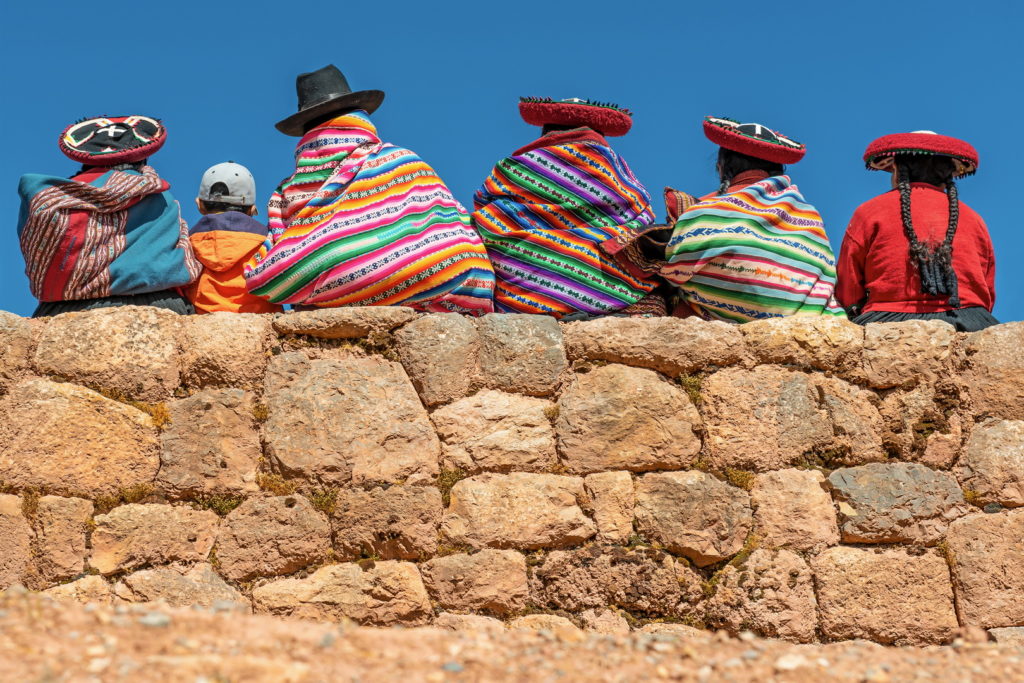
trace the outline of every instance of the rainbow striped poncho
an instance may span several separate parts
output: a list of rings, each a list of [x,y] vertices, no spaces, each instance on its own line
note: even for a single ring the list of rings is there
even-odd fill
[[[277,188],[268,206],[270,234],[266,243],[244,267],[248,291],[274,302],[332,307],[362,305],[402,305],[425,311],[448,311],[481,314],[493,311],[494,274],[479,236],[471,227],[469,216],[430,166],[412,152],[380,141],[368,115],[361,110],[342,115],[307,132],[296,147],[296,172]]]
[[[833,297],[836,281],[835,260],[820,214],[804,198],[788,176],[773,176],[731,193],[712,197],[694,204],[679,217],[667,249],[667,265],[662,268],[662,275],[676,286],[687,303],[703,318],[737,322],[794,315],[825,315],[845,317],[845,313]]]

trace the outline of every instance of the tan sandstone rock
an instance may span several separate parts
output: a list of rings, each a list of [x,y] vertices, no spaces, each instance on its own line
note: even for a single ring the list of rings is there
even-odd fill
[[[795,550],[815,552],[840,542],[836,514],[832,499],[826,489],[825,479],[822,473],[816,470],[785,469],[757,475],[750,493],[754,512],[755,532],[765,547],[787,547]]]
[[[649,539],[665,546],[669,551],[683,555],[699,566],[706,566],[730,557],[741,549],[752,525],[752,520],[749,495],[741,489],[726,484],[709,474],[697,471],[648,474],[638,479],[636,486],[636,522],[638,531]]]
[[[191,387],[231,387],[255,390],[261,385],[274,337],[269,316],[228,312],[217,312],[210,314],[184,317],[181,324],[182,368],[183,383]]]
[[[512,620],[508,624],[508,628],[515,630],[549,631],[560,637],[582,634],[581,630],[567,618],[555,615],[543,614],[532,614]]]
[[[684,392],[652,371],[615,364],[597,368],[579,376],[563,391],[559,401],[559,414],[556,423],[559,451],[568,470],[579,474],[626,469],[636,471],[684,468],[691,464],[701,447],[701,441],[694,429],[700,425],[701,417]]]
[[[433,412],[431,417],[442,443],[442,460],[446,469],[457,469],[473,474],[483,471],[546,471],[557,463],[554,430],[547,415],[556,408],[550,401],[491,390],[484,390],[470,397],[460,399]]]
[[[435,558],[420,566],[423,580],[429,594],[440,607],[447,609],[481,611],[503,616],[522,610],[525,606],[528,595],[527,570],[524,556],[516,551],[486,549],[474,554],[456,554]]]
[[[935,320],[913,320],[899,323],[873,323],[865,326],[864,353],[864,366],[866,378],[870,386],[878,388],[906,386],[933,381],[949,374],[956,335],[955,328],[947,323]]]
[[[947,392],[938,392],[934,384],[922,384],[909,389],[894,389],[888,392],[878,407],[886,427],[885,440],[887,448],[898,453],[901,460],[914,460],[934,468],[947,469],[956,459],[959,454],[962,427],[960,416],[952,409],[960,400]]]
[[[21,583],[28,574],[32,560],[31,547],[32,529],[22,513],[22,497],[0,493],[0,591],[14,584]]]
[[[202,561],[207,558],[215,540],[219,519],[213,512],[196,510],[188,507],[156,504],[130,504],[117,507],[109,513],[95,517],[96,528],[92,535],[92,554],[89,561],[91,566],[105,575],[149,565],[165,564],[177,561]]]
[[[473,385],[478,372],[479,340],[475,325],[465,316],[455,313],[423,315],[395,332],[396,346],[401,362],[425,405],[431,408],[466,396]]]
[[[78,498],[67,498],[55,496],[41,496],[38,501],[34,520],[36,532],[35,546],[36,554],[35,567],[42,580],[48,584],[77,576],[84,571],[88,550],[86,541],[88,527],[93,511],[93,502]]]
[[[597,525],[597,540],[604,543],[626,544],[632,535],[635,501],[634,483],[630,473],[622,471],[596,473],[586,476],[584,480],[585,488],[590,500],[590,506],[588,510],[592,515]]]
[[[678,623],[661,623],[653,622],[645,625],[639,629],[639,633],[650,634],[656,634],[664,636],[673,636],[681,640],[695,640],[704,641],[713,638],[715,634],[709,631]]]
[[[152,482],[157,472],[159,460],[157,434],[150,417],[133,407],[107,399],[92,391],[69,383],[57,383],[42,379],[29,379],[14,388],[0,402],[0,412],[5,418],[0,424],[0,480],[17,487],[34,487],[56,492],[81,493],[90,496],[113,494],[124,488]]]
[[[369,490],[345,489],[338,491],[331,519],[334,536],[334,547],[339,559],[356,559],[362,557],[415,560],[429,558],[437,551],[438,533],[443,507],[441,495],[438,489],[432,486],[419,486],[403,485]]]
[[[341,339],[365,337],[373,333],[385,333],[417,318],[417,312],[410,308],[395,306],[367,306],[365,307],[349,307],[327,308],[304,311],[293,311],[274,319],[273,327],[280,334],[292,334],[305,335],[327,339]]]
[[[469,614],[460,614],[448,612],[441,612],[434,621],[432,625],[437,628],[454,631],[468,631],[497,636],[505,632],[505,624],[498,619],[481,615]]]
[[[995,417],[1011,420],[1024,420],[1024,322],[1013,322],[990,327],[982,331],[968,335],[965,345],[967,367],[963,375],[963,380],[972,401],[973,413],[976,418]]]
[[[488,314],[476,320],[480,341],[479,359],[481,378],[485,386],[504,391],[535,396],[548,396],[554,394],[558,386],[560,376],[567,364],[561,330],[557,322],[553,317],[542,315],[512,314]]]
[[[504,475],[486,473],[458,481],[451,489],[449,506],[443,518],[442,531],[452,543],[478,548],[487,547],[526,549],[567,547],[584,542],[596,533],[596,525],[582,512],[581,503],[585,496],[582,478],[544,474],[516,473]]]
[[[45,590],[43,594],[55,599],[87,603],[110,604],[114,599],[114,595],[110,585],[102,577],[95,575],[87,575],[77,580]]]
[[[1024,627],[1007,627],[1003,628],[995,628],[988,630],[995,642],[1001,645],[1008,645],[1018,647],[1024,647]]]
[[[30,371],[34,340],[32,326],[29,320],[5,311],[0,311],[0,394],[4,393],[26,374]]]
[[[825,550],[810,561],[815,575],[821,628],[828,638],[838,640],[863,638],[887,645],[926,645],[947,642],[958,626],[953,604],[953,593],[945,560],[936,551],[927,551],[919,556],[897,548],[878,550],[839,546]]]
[[[974,499],[980,505],[997,503],[1005,507],[1024,507],[1024,421],[992,421],[974,427],[955,472],[963,489],[972,491]]]
[[[127,602],[145,602],[162,601],[173,607],[197,606],[210,607],[217,603],[234,603],[249,611],[249,600],[229,585],[206,563],[200,563],[193,566],[176,565],[140,570],[122,577],[113,588],[116,597]]]
[[[959,612],[962,624],[986,628],[1017,626],[1024,623],[1024,545],[1024,509],[997,514],[975,514],[964,517],[951,524],[947,535],[948,551],[952,565]]]
[[[234,581],[247,581],[255,578],[289,574],[325,559],[331,544],[330,526],[324,516],[317,512],[306,498],[300,495],[263,498],[249,498],[225,517],[217,542],[217,556],[224,576]]]
[[[617,635],[628,634],[631,630],[628,621],[619,613],[611,609],[588,609],[579,616],[584,630],[606,635]]]
[[[876,394],[836,378],[817,376],[814,381],[819,393],[820,405],[826,412],[833,431],[832,439],[819,454],[828,466],[860,464],[870,462],[881,462],[886,460],[886,454],[883,448],[884,423],[878,410]]]
[[[374,562],[369,561],[361,563],[345,563],[325,566],[304,579],[286,578],[257,587],[253,592],[254,611],[258,612],[320,620],[339,620],[347,618],[364,625],[388,626],[393,625],[422,625],[427,623],[431,615],[431,604],[415,564],[395,561]]]
[[[789,365],[825,371],[850,379],[861,379],[863,372],[864,327],[853,323],[846,319],[828,316],[792,316],[788,317],[758,320],[739,326],[748,347],[757,361],[763,364]]]

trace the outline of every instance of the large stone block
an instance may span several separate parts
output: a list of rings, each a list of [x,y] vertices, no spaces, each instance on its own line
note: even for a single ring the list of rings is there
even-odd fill
[[[863,376],[864,328],[851,322],[847,319],[828,316],[793,316],[760,320],[739,326],[750,352],[759,363],[768,364],[789,365],[829,372],[849,379],[858,380]]]
[[[270,349],[274,336],[269,316],[226,312],[216,312],[211,314],[185,317],[181,323],[182,368],[183,382],[190,387],[231,387],[255,390],[261,385],[267,364]]]
[[[5,311],[0,311],[0,394],[4,393],[19,380],[30,371],[34,339],[32,326],[29,320]]]
[[[110,604],[115,598],[111,587],[103,577],[95,575],[87,575],[79,579],[44,590],[42,594],[56,600],[89,603]]]
[[[261,498],[250,498],[226,516],[217,543],[217,554],[224,576],[235,581],[245,581],[260,577],[289,574],[326,559],[332,538],[328,522],[302,495]]]
[[[886,461],[886,455],[883,446],[884,423],[878,410],[878,399],[874,393],[839,379],[820,376],[813,378],[819,394],[820,404],[827,414],[833,433],[832,439],[819,454],[830,465],[846,464],[850,465]]]
[[[485,389],[473,396],[461,399],[436,410],[430,415],[442,443],[442,460],[446,469],[459,469],[470,474],[485,471],[546,471],[557,464],[554,430],[548,417],[555,407],[550,401]]]
[[[196,510],[188,507],[153,504],[130,504],[117,507],[109,513],[95,517],[96,527],[92,535],[92,553],[89,564],[102,574],[106,575],[150,565],[165,564],[178,561],[204,561],[208,556],[216,538],[219,519],[213,512]]]
[[[635,503],[635,495],[633,479],[629,472],[620,471],[590,474],[584,480],[585,488],[590,500],[590,511],[597,525],[597,540],[604,543],[627,544],[632,534]]]
[[[965,625],[987,628],[1017,626],[1024,624],[1024,519],[1024,510],[1014,510],[1000,514],[976,514],[964,517],[950,525],[947,541],[957,595],[960,618]]]
[[[836,640],[862,638],[887,645],[925,645],[949,642],[958,625],[954,609],[953,594],[945,559],[933,550],[917,555],[895,548],[879,550],[839,546],[825,550],[810,561],[815,574],[821,629],[828,638]]]
[[[824,476],[817,470],[786,469],[757,475],[750,493],[754,512],[755,532],[765,547],[786,547],[800,551],[815,552],[840,542],[836,514],[832,499],[826,489]]]
[[[480,338],[479,362],[482,382],[489,388],[535,396],[549,396],[556,392],[561,374],[567,365],[561,330],[556,320],[551,316],[518,314],[489,314],[475,320]]]
[[[870,386],[880,388],[907,386],[934,381],[949,374],[956,336],[955,328],[946,322],[935,320],[913,320],[899,323],[875,323],[865,326],[864,351],[864,366],[866,379]]]
[[[647,474],[638,480],[636,486],[636,522],[638,531],[649,539],[665,546],[669,551],[683,555],[699,566],[706,566],[728,558],[741,549],[752,525],[752,519],[749,495],[741,489],[726,484],[709,474],[698,471]]]
[[[441,612],[434,621],[432,626],[439,629],[455,631],[468,631],[493,636],[499,636],[506,631],[505,623],[496,618],[473,614],[462,614],[447,612]]]
[[[78,498],[67,498],[55,496],[41,496],[38,501],[34,520],[36,531],[35,548],[36,554],[35,567],[42,581],[48,585],[81,574],[85,568],[85,560],[88,554],[87,539],[88,528],[93,512],[93,502]]]
[[[147,602],[162,601],[173,607],[187,607],[191,606],[210,607],[217,603],[235,603],[247,611],[250,607],[248,599],[229,585],[206,562],[193,565],[174,565],[141,570],[122,577],[112,589],[118,599],[128,602]]]
[[[336,554],[342,559],[356,559],[362,557],[374,557],[387,560],[397,559],[416,560],[428,558],[437,551],[439,526],[443,507],[441,495],[438,489],[432,486],[393,486],[386,489],[379,487],[371,490],[345,489],[338,492],[331,520],[334,534]]]
[[[534,631],[549,633],[559,640],[573,640],[582,638],[583,634],[582,630],[566,617],[549,614],[531,614],[508,621],[507,628],[511,630]]]
[[[440,607],[447,609],[482,611],[502,616],[523,610],[529,593],[525,557],[517,551],[486,549],[474,554],[455,554],[436,558],[420,566],[427,591]]]
[[[33,535],[31,527],[22,513],[22,498],[13,495],[0,494],[0,590],[23,581],[28,574],[32,560],[31,540]]]
[[[57,383],[42,379],[30,379],[20,384],[0,401],[0,412],[5,418],[0,424],[0,480],[18,487],[40,488],[55,492],[80,493],[89,496],[114,494],[123,488],[152,482],[159,466],[157,434],[150,417],[133,407],[107,399],[92,391],[69,383]]]
[[[614,364],[598,368],[579,376],[563,391],[559,401],[559,414],[556,423],[559,451],[568,470],[579,474],[622,469],[637,471],[684,468],[691,465],[701,447],[700,437],[694,431],[700,424],[700,415],[684,392],[652,371]]]
[[[425,405],[432,407],[464,397],[470,392],[478,373],[479,339],[475,325],[465,316],[455,313],[447,313],[421,316],[395,332],[396,346],[401,362]]]
[[[350,619],[362,625],[386,626],[395,625],[425,625],[432,614],[431,605],[416,565],[408,562],[386,561],[382,562],[346,563],[325,566],[304,579],[286,578],[257,587],[252,593],[255,612],[320,620],[335,620]]]
[[[895,389],[888,391],[878,407],[886,428],[884,439],[887,449],[901,460],[913,460],[937,469],[948,469],[958,456],[962,437],[962,427],[960,415],[954,410],[959,403],[959,397],[953,395],[953,387],[943,386],[944,391],[937,391],[935,384],[919,385],[909,389]]]
[[[412,308],[393,306],[368,306],[364,307],[343,307],[291,312],[275,318],[273,322],[274,329],[280,334],[292,334],[305,335],[327,339],[345,339],[365,337],[375,333],[386,333],[416,318],[417,314]]]
[[[479,548],[486,547],[528,549],[567,547],[584,542],[596,533],[596,525],[582,512],[581,503],[585,497],[582,478],[544,474],[514,473],[506,475],[483,474],[459,481],[451,489],[449,506],[443,518],[442,531],[453,543]]]
[[[268,382],[269,417],[264,426],[266,450],[273,468],[283,475],[329,485],[394,483],[415,475],[437,476],[440,445],[426,412],[401,366],[376,357],[360,357],[303,361],[295,353],[276,357],[267,373],[276,373],[277,379]]]
[[[916,463],[874,463],[856,467],[835,470],[828,478],[838,505],[842,541],[850,543],[907,543],[934,545],[943,538],[950,522],[967,513],[969,508],[955,479],[950,473],[936,471]]]
[[[964,489],[972,492],[975,501],[979,504],[997,503],[1006,507],[1024,507],[1024,421],[991,421],[975,427],[959,461],[956,472],[958,480]]]
[[[982,331],[968,335],[965,347],[967,367],[963,375],[963,381],[971,399],[973,415],[977,418],[992,416],[1010,420],[1024,420],[1024,322],[1014,322],[994,326]]]
[[[183,317],[169,311],[153,307],[127,306],[64,314],[49,319],[42,331],[34,358],[34,365],[40,373],[60,376],[79,383],[108,389],[134,399],[156,402],[168,398],[179,384],[177,329]]]

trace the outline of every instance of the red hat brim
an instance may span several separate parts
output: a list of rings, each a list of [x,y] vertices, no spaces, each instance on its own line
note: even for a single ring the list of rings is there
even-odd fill
[[[791,164],[800,161],[806,153],[805,146],[775,131],[771,131],[780,141],[773,142],[748,135],[738,130],[739,123],[729,119],[707,116],[703,123],[704,132],[707,138],[715,144],[735,152],[779,164]]]
[[[519,103],[520,114],[526,123],[539,126],[549,125],[572,126],[587,126],[605,136],[622,136],[630,131],[632,124],[632,118],[626,111],[598,105],[557,102],[540,102],[528,101]]]
[[[110,166],[125,163],[135,163],[145,160],[161,148],[166,140],[167,131],[161,122],[154,118],[137,115],[129,116],[95,117],[82,120],[68,126],[62,133],[59,140],[59,148],[69,159],[93,166]],[[102,149],[89,145],[90,138],[101,128],[110,125],[120,125],[129,127],[131,138],[120,142],[117,148]]]
[[[902,133],[883,136],[872,142],[866,150],[863,157],[868,169],[892,171],[894,157],[903,154],[931,154],[951,157],[956,165],[956,177],[961,177],[975,173],[979,165],[979,155],[973,146],[962,140],[948,136],[931,133]]]

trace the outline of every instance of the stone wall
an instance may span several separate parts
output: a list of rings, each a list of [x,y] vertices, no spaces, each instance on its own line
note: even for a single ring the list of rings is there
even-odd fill
[[[402,308],[342,309],[271,316],[221,314],[184,318],[153,309],[121,308],[33,321],[0,312],[0,588],[13,584],[81,600],[194,604],[376,625],[583,627],[598,630],[721,628],[802,642],[853,639],[912,645],[947,642],[961,626],[1003,631],[1024,625],[1024,392],[1024,323],[1011,323],[966,336],[941,323],[856,326],[843,321],[804,318],[732,326],[695,320],[610,318],[565,324],[541,316],[493,315],[475,320],[452,314],[419,315]]]

